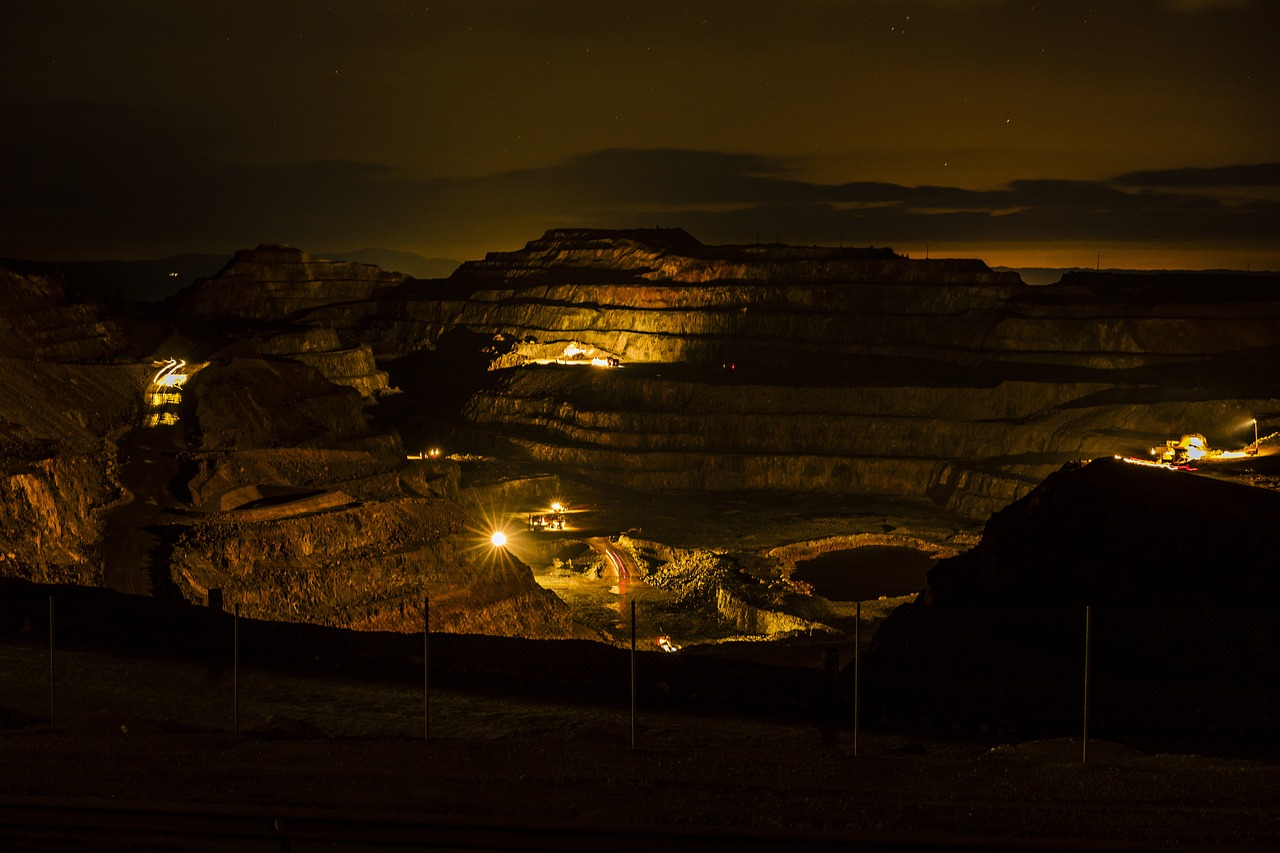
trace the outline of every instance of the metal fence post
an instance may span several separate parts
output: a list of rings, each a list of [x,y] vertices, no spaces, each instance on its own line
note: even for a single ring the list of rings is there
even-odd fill
[[[54,726],[56,721],[55,712],[55,598],[50,593],[49,600],[49,691],[50,727]]]
[[[636,740],[636,687],[637,683],[636,674],[636,603],[634,599],[630,603],[631,619],[630,689],[631,695],[631,748],[635,750]]]
[[[1085,639],[1084,662],[1083,709],[1082,750],[1082,763],[1087,763],[1088,741],[1090,676],[1091,650],[1091,606],[1086,605],[1085,612]]]
[[[424,596],[423,633],[423,655],[424,659],[423,668],[423,730],[424,740],[429,740],[430,733],[429,728],[430,678],[429,679],[430,663],[429,632],[429,596]]]
[[[853,722],[853,756],[858,757],[858,739],[860,723],[860,620],[861,602],[857,602],[855,610],[854,653]]]
[[[238,741],[239,696],[238,691],[240,652],[240,630],[239,626],[240,606],[238,602],[234,606],[233,625],[233,741]]]

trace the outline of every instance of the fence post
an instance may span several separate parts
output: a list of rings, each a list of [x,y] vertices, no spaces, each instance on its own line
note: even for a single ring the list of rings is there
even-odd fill
[[[857,602],[855,610],[854,653],[853,724],[853,756],[858,757],[858,739],[860,723],[860,620],[861,602]]]
[[[1091,606],[1086,604],[1085,613],[1085,639],[1084,662],[1083,709],[1082,750],[1082,763],[1087,763],[1088,742],[1089,706],[1091,642]]]
[[[431,740],[431,596],[422,596],[422,740]]]
[[[635,750],[636,740],[636,687],[637,683],[636,672],[636,603],[634,599],[630,602],[631,618],[630,689],[631,697],[631,748]]]
[[[54,595],[50,594],[49,599],[49,691],[50,727],[54,726],[56,721],[55,712],[55,602]]]
[[[233,741],[238,741],[238,728],[239,702],[238,689],[240,654],[240,629],[239,625],[240,605],[237,601],[234,608],[233,623]]]

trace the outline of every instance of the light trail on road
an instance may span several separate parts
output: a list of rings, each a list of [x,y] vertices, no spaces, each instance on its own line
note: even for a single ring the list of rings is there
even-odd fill
[[[151,384],[158,387],[181,387],[187,379],[187,374],[182,372],[188,364],[185,360],[170,358],[158,365],[160,368],[153,378]]]

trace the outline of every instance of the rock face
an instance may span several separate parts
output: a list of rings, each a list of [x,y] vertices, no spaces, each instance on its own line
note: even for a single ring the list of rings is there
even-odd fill
[[[323,305],[366,300],[382,295],[405,281],[407,277],[399,273],[385,272],[371,265],[317,259],[291,246],[262,243],[256,249],[239,251],[217,276],[197,282],[174,297],[170,303],[179,312],[193,316],[274,320],[289,318]]]
[[[370,424],[367,401],[348,385],[335,384],[293,356],[309,354],[308,346],[326,352],[337,338],[315,330],[267,340],[268,349],[293,353],[289,358],[260,358],[255,350],[215,357],[184,388],[189,464],[181,476],[187,495],[187,520],[174,535],[167,563],[172,585],[184,596],[200,604],[215,587],[250,616],[280,621],[303,621],[369,630],[420,631],[425,600],[430,597],[432,630],[549,638],[581,635],[564,604],[536,584],[528,567],[493,549],[471,528],[480,525],[483,490],[463,484],[459,464],[444,459],[409,460],[398,436]]]
[[[104,315],[93,302],[73,302],[60,282],[41,275],[0,269],[0,355],[63,362],[105,360],[119,351],[126,344],[126,336],[120,324]]]
[[[704,245],[681,230],[551,230],[524,248],[463,264],[447,282],[393,281],[362,268],[312,260],[296,250],[260,247],[177,300],[183,311],[303,325],[263,348],[305,362],[368,396],[381,393],[383,368],[414,397],[465,401],[464,417],[492,438],[525,457],[643,489],[816,491],[926,499],[976,521],[1021,496],[1065,461],[1137,453],[1188,430],[1205,433],[1216,446],[1241,446],[1250,414],[1280,409],[1273,375],[1280,375],[1280,282],[1273,277],[1131,276],[1076,274],[1053,286],[1031,287],[976,260],[911,260],[886,249]],[[576,350],[622,361],[622,370],[593,370],[564,356]],[[458,369],[457,352],[468,349],[493,372],[482,382]],[[414,357],[449,352],[437,373],[421,370]]]
[[[1190,430],[1205,433],[1215,445],[1240,447],[1250,414],[1276,410],[1280,361],[1280,281],[1273,277],[1120,276],[1082,273],[1049,287],[1031,287],[972,260],[910,260],[888,250],[702,245],[683,231],[555,230],[517,250],[462,265],[448,283],[408,285],[374,305],[320,307],[308,317],[363,340],[386,362],[443,347],[464,332],[488,350],[493,376],[467,391],[466,419],[523,455],[642,489],[795,490],[924,498],[976,520],[1021,496],[1066,461],[1121,453],[1141,454],[1164,439]],[[572,348],[622,360],[620,371],[553,362]]]
[[[147,367],[107,364],[128,342],[122,326],[102,313],[93,303],[72,302],[59,282],[42,276],[0,270],[0,574],[43,582],[99,583],[103,577],[99,555],[104,514],[123,497],[116,475],[116,441],[138,416]]]
[[[635,229],[629,230],[553,229],[516,252],[490,252],[484,260],[463,263],[453,276],[459,279],[560,283],[578,276],[588,283],[642,281],[679,283],[825,281],[841,282],[916,281],[963,283],[1020,283],[1015,273],[994,273],[980,261],[944,259],[904,268],[901,256],[886,248],[841,248],[770,245],[740,246],[706,246],[681,229]]]
[[[288,358],[316,369],[331,383],[355,388],[365,398],[389,392],[386,372],[378,369],[370,346],[346,340],[333,329],[308,328],[302,331],[276,335],[264,341],[259,347],[262,354]]]
[[[198,373],[188,386],[186,403],[194,422],[192,429],[202,450],[236,449],[241,450],[286,446],[341,447],[344,442],[360,438],[368,432],[362,398],[354,389],[329,382],[315,369],[290,361],[270,361],[253,358],[235,358],[216,363]]]
[[[311,505],[295,516],[287,503],[256,510],[217,513],[185,529],[174,547],[171,563],[175,581],[187,596],[201,603],[213,586],[239,604],[244,615],[281,621],[300,621],[370,630],[421,631],[424,601],[429,598],[432,630],[559,639],[579,635],[564,604],[535,583],[529,570],[504,552],[478,546],[466,532],[467,505],[460,500],[408,497],[352,500],[317,513]]]

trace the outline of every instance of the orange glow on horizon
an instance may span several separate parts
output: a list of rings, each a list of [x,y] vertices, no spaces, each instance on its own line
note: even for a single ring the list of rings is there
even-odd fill
[[[930,245],[927,250],[929,259],[954,258],[977,258],[992,267],[1104,270],[1232,270],[1255,272],[1280,271],[1280,255],[1263,254],[1245,249],[1190,245],[1173,248],[1166,246],[1111,246],[1104,244],[1056,244],[996,247],[970,244]],[[914,260],[926,257],[925,247],[904,245],[893,248],[907,254]]]

